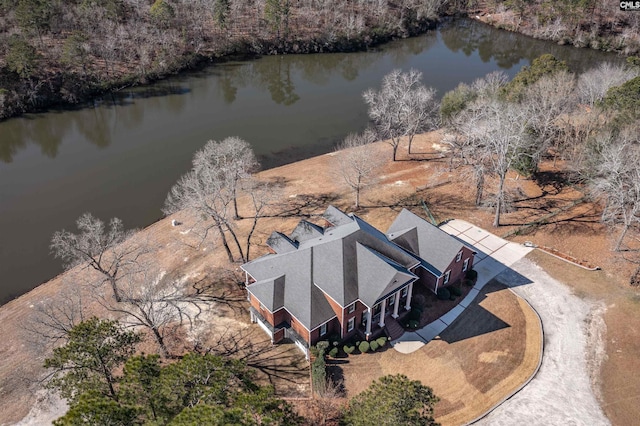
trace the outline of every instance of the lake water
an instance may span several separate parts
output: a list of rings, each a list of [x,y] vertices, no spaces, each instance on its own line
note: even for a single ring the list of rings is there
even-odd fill
[[[49,243],[52,233],[63,228],[75,231],[75,218],[88,211],[106,221],[113,216],[122,218],[127,228],[146,226],[162,216],[161,209],[167,193],[179,176],[188,170],[193,153],[207,141],[237,135],[251,142],[265,169],[328,152],[349,133],[361,131],[367,124],[366,110],[361,94],[369,87],[379,87],[382,77],[395,68],[421,70],[425,84],[436,88],[441,95],[461,82],[470,82],[492,71],[502,70],[511,76],[540,55],[548,52],[565,61],[575,70],[583,70],[605,60],[618,61],[618,57],[596,51],[560,46],[489,27],[471,20],[444,23],[439,29],[418,37],[390,43],[368,52],[357,53],[272,56],[254,60],[225,63],[163,81],[147,87],[123,91],[77,109],[46,112],[0,122],[0,304],[24,293],[62,271],[61,264],[49,254]]]

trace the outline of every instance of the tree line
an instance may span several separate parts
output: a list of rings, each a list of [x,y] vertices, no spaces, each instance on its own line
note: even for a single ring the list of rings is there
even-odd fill
[[[241,361],[207,353],[188,353],[173,362],[163,362],[158,355],[146,355],[136,350],[143,337],[135,331],[123,329],[119,322],[92,317],[77,324],[69,330],[65,344],[55,348],[44,364],[50,373],[46,380],[46,387],[56,392],[67,401],[69,408],[65,414],[52,423],[57,426],[84,425],[100,426],[159,425],[185,426],[190,425],[287,425],[318,424],[318,419],[326,419],[327,412],[305,418],[296,412],[292,405],[274,396],[272,387],[257,385],[254,371]],[[346,407],[337,410],[331,420],[340,424],[357,426],[371,424],[372,419],[381,424],[436,425],[433,416],[433,406],[438,400],[429,387],[401,375],[382,377],[371,384],[369,388],[353,398]]]
[[[479,2],[475,1],[411,0],[390,1],[284,0],[155,0],[151,2],[136,0],[0,0],[0,119],[45,107],[54,103],[77,103],[93,95],[135,84],[142,84],[203,62],[235,55],[343,51],[361,49],[393,38],[416,34],[430,27],[436,19],[444,14],[476,13],[481,10],[493,16],[493,25],[552,41],[634,54],[640,49],[640,19],[638,14],[618,10],[617,6],[600,0],[584,0],[559,3],[548,0],[525,1],[521,0]]]
[[[557,43],[608,51],[616,51],[626,55],[632,55],[640,52],[640,16],[632,11],[621,9],[619,3],[602,0],[571,0],[560,2],[549,0],[493,0],[483,1],[473,0],[469,2],[456,1],[464,4],[473,16],[480,16],[483,21],[495,26],[541,39],[549,40]]]
[[[136,0],[0,0],[0,119],[57,103],[77,103],[95,94],[153,80],[206,61],[237,55],[339,51],[359,49],[396,37],[406,36],[425,30],[440,11],[444,0],[403,0],[399,2],[355,0],[349,3],[335,0],[158,0],[147,2]]]

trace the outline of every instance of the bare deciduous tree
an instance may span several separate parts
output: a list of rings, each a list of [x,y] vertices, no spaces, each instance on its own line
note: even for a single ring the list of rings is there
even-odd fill
[[[518,105],[495,99],[477,101],[465,114],[461,126],[461,130],[466,140],[465,149],[473,151],[468,156],[470,162],[476,170],[481,171],[480,181],[484,182],[484,172],[495,176],[498,180],[498,184],[495,194],[495,213],[493,226],[498,227],[500,223],[500,215],[504,206],[505,190],[504,186],[507,174],[511,169],[519,169],[531,162],[533,157],[537,154],[529,133],[530,117],[526,110]]]
[[[574,94],[575,80],[573,75],[565,71],[559,71],[552,74],[544,76],[534,83],[526,88],[524,97],[521,102],[522,106],[528,110],[531,117],[530,123],[531,135],[535,137],[538,146],[537,153],[544,154],[553,144],[557,153],[560,140],[561,127],[568,117],[567,114],[575,108],[575,98]],[[536,167],[540,159],[536,157],[534,167]]]
[[[82,294],[75,286],[73,282],[65,278],[62,291],[53,297],[43,300],[35,306],[24,327],[27,332],[27,339],[32,346],[32,349],[42,353],[53,344],[68,338],[70,331],[78,324],[88,318]]]
[[[310,408],[307,419],[312,422],[312,424],[320,426],[337,424],[341,420],[342,414],[342,400],[345,395],[343,380],[334,381],[334,379],[329,377],[326,381],[325,385],[318,395],[313,398],[310,402],[309,408]]]
[[[366,145],[376,140],[375,136],[371,131],[367,130],[361,134],[350,134],[345,139],[336,149],[340,151],[338,154],[338,173],[349,187],[354,190],[355,196],[355,208],[360,208],[360,194],[362,189],[366,186],[372,183],[373,179],[384,163],[384,161],[376,150],[369,149]]]
[[[123,299],[122,303],[111,303],[107,300],[97,299],[105,308],[118,316],[118,321],[127,327],[143,328],[149,331],[157,343],[162,357],[171,357],[172,355],[166,340],[168,332],[186,324],[192,327],[208,301],[199,294],[189,294],[185,284],[165,276],[151,268],[143,268],[136,273],[128,275],[126,281],[122,286]]]
[[[229,137],[220,142],[210,141],[200,151],[196,152],[193,162],[195,169],[200,169],[215,168],[219,174],[221,179],[225,181],[231,192],[235,218],[239,218],[237,202],[237,191],[239,183],[242,179],[249,177],[251,173],[258,169],[259,164],[249,143],[238,137]]]
[[[384,77],[380,91],[369,89],[363,93],[363,97],[368,107],[368,113],[380,137],[390,140],[393,151],[393,161],[397,160],[397,150],[402,137],[408,137],[408,150],[411,154],[411,146],[413,138],[417,133],[436,128],[439,122],[439,103],[436,97],[435,89],[426,87],[420,83],[422,73],[413,69],[407,73],[403,73],[399,70],[395,70]]]
[[[243,192],[247,194],[251,203],[252,215],[249,219],[253,222],[247,234],[245,250],[245,260],[247,263],[250,259],[251,240],[257,226],[259,220],[267,209],[276,201],[280,199],[280,192],[278,187],[270,182],[259,181],[255,179],[249,179],[244,181],[242,188]]]
[[[590,107],[592,107],[605,96],[607,92],[611,87],[618,86],[638,75],[636,70],[628,68],[623,65],[615,65],[608,62],[604,62],[597,67],[584,72],[578,79],[576,90],[580,101]]]
[[[489,102],[496,102],[502,89],[508,82],[508,76],[500,71],[496,71],[474,81],[469,89],[473,92],[465,97],[469,99],[458,107],[454,108],[455,112],[448,120],[449,125],[447,126],[449,131],[443,140],[449,147],[450,152],[449,167],[451,169],[457,166],[470,166],[462,170],[475,183],[475,203],[477,207],[482,203],[484,192],[485,178],[490,168],[489,158],[485,152],[477,149],[478,142],[477,135],[479,129],[475,126],[484,120],[482,105]]]
[[[221,142],[210,141],[199,151],[194,156],[192,170],[181,177],[168,194],[163,211],[167,215],[183,209],[191,209],[213,220],[213,224],[206,228],[205,237],[210,226],[217,229],[230,262],[234,262],[235,258],[231,250],[227,237],[227,232],[235,244],[241,261],[246,261],[246,257],[235,229],[235,225],[230,217],[230,210],[232,203],[237,214],[237,207],[236,201],[239,182],[242,178],[247,177],[250,171],[256,167],[257,163],[249,145],[244,141],[238,138],[228,138]]]
[[[83,263],[99,272],[110,285],[116,301],[122,301],[118,286],[118,281],[126,267],[135,263],[146,250],[146,245],[125,242],[135,231],[125,231],[121,220],[117,218],[110,219],[108,231],[102,221],[94,217],[89,213],[84,213],[76,222],[79,233],[75,234],[65,230],[55,232],[51,241],[51,249],[55,257],[62,259],[67,269],[77,265]]]
[[[614,250],[619,251],[627,233],[634,224],[640,223],[640,148],[637,137],[630,129],[626,129],[621,135],[615,136],[610,133],[600,136],[599,143],[601,150],[597,163],[597,176],[591,181],[591,188],[594,194],[603,198],[605,202],[602,218],[603,223],[613,226],[623,226],[620,234],[616,241]]]

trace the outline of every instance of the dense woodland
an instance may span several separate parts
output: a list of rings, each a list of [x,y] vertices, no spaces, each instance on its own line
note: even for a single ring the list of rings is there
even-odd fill
[[[355,50],[396,37],[405,37],[425,30],[437,13],[439,3],[408,1],[393,3],[381,0],[373,2],[361,0],[347,3],[330,0],[266,0],[244,1],[218,0],[158,0],[154,2],[133,0],[1,0],[0,5],[0,118],[49,104],[53,101],[75,103],[90,94],[134,84],[140,84],[203,62],[234,55],[266,54],[282,52],[319,52]]]
[[[559,42],[632,54],[640,49],[640,14],[623,11],[601,0],[584,0],[564,2],[511,0],[505,1],[381,0],[357,0],[350,2],[335,0],[162,0],[150,1],[128,0],[0,0],[0,119],[60,103],[76,103],[96,94],[150,81],[206,62],[236,55],[346,51],[361,49],[398,37],[413,35],[432,27],[438,18],[446,14],[482,14],[485,21],[500,27]]]
[[[570,0],[561,2],[549,0],[488,0],[474,2],[469,12],[475,11],[483,15],[482,19],[492,25],[538,38],[571,45],[609,51],[617,51],[626,55],[635,54],[640,51],[640,14],[630,11],[620,10],[619,3],[602,0]]]

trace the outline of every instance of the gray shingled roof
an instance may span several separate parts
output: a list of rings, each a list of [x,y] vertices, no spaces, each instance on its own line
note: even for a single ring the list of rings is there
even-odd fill
[[[297,248],[297,244],[288,237],[280,232],[274,231],[268,239],[267,238],[266,244],[270,247],[277,253],[285,253],[295,251]]]
[[[350,223],[353,219],[349,216],[334,206],[330,205],[323,214],[323,217],[334,226],[338,226]]]
[[[423,265],[438,276],[442,275],[451,262],[457,255],[457,253],[465,246],[462,242],[406,209],[403,209],[393,222],[389,229],[387,234],[392,241],[424,260]]]
[[[408,270],[420,263],[420,259],[388,239],[386,235],[355,215],[348,216],[331,205],[327,210],[334,220],[329,220],[334,226],[326,229],[304,226],[311,229],[299,243],[294,251],[280,251],[276,254],[270,254],[246,263],[241,267],[257,281],[247,287],[271,312],[283,306],[310,331],[336,316],[327,300],[326,295],[344,307],[359,299],[370,307],[394,290],[418,278]]]
[[[280,254],[269,254],[242,265],[242,268],[258,281],[251,284],[246,288],[267,308],[273,312],[283,307],[287,309],[297,320],[310,330],[336,316],[322,292],[314,288],[311,277],[311,263],[313,256],[313,248]]]
[[[301,220],[296,227],[289,237],[291,240],[301,242],[323,236],[324,230],[322,227],[312,223],[305,220]]]
[[[419,263],[419,260],[388,240],[385,235],[354,214],[353,219],[349,224],[339,226],[326,231],[322,239],[304,242],[304,244],[314,244],[317,255],[314,260],[314,280],[316,284],[342,306],[346,306],[352,303],[360,297],[358,266],[359,258],[357,250],[357,244],[361,244],[374,250],[387,258],[392,259],[407,270]],[[371,270],[376,271],[380,268],[384,269],[384,262],[371,260],[368,266]]]
[[[408,282],[418,278],[402,266],[372,249],[357,242],[356,246],[357,258],[358,288],[359,298],[366,306],[372,307],[380,298],[385,296],[394,289]]]

